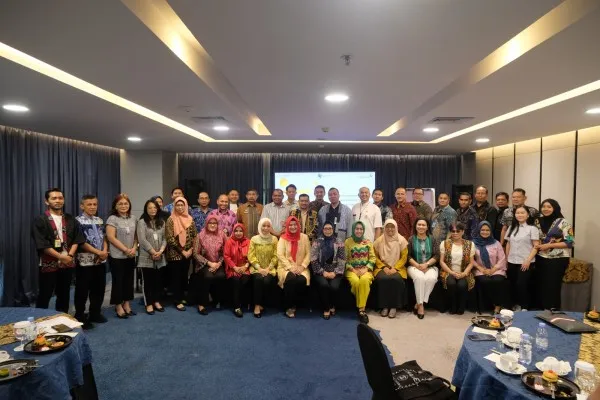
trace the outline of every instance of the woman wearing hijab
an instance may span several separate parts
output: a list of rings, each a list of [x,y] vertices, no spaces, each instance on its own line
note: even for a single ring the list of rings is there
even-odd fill
[[[278,267],[277,271],[278,279],[278,285],[284,290],[285,314],[288,318],[295,318],[296,306],[298,293],[305,287],[310,285],[310,274],[308,268],[310,261],[310,246],[308,236],[300,232],[300,225],[297,218],[291,216],[285,221],[284,230],[277,245]]]
[[[475,251],[475,247],[472,241],[463,238],[465,230],[465,224],[458,222],[450,226],[451,237],[440,244],[440,265],[442,269],[440,276],[443,286],[447,291],[447,295],[450,305],[450,314],[456,314],[460,315],[464,314],[467,302],[468,292],[473,289],[475,282],[474,277],[471,271],[473,267]]]
[[[255,318],[261,318],[263,309],[265,288],[269,290],[274,287],[277,270],[278,261],[277,254],[277,247],[278,241],[276,237],[270,233],[272,227],[270,219],[266,218],[261,218],[258,224],[258,235],[253,236],[250,241],[248,256],[253,285],[253,296],[254,310],[253,314]]]
[[[329,320],[332,315],[335,315],[335,305],[345,267],[345,251],[343,242],[336,240],[333,224],[329,222],[325,222],[322,228],[321,234],[317,239],[313,241],[311,249],[311,268],[313,273],[313,277],[317,285],[320,299],[323,310],[323,318]]]
[[[241,296],[242,298],[242,293],[250,278],[250,271],[248,257],[248,253],[251,240],[246,237],[246,233],[244,225],[240,223],[236,223],[233,227],[233,233],[230,238],[226,241],[224,251],[225,271],[227,279],[231,281],[233,292],[233,299],[234,315],[239,318],[243,317]]]
[[[436,265],[439,259],[439,243],[435,240],[434,236],[429,234],[429,221],[423,218],[417,218],[412,236],[408,239],[408,260],[410,265],[407,272],[413,281],[415,290],[416,303],[413,312],[419,319],[423,319],[425,310],[424,303],[428,303],[429,297],[437,282],[439,269]]]
[[[539,231],[540,243],[535,247],[538,251],[536,258],[536,270],[534,270],[534,279],[536,283],[536,305],[542,309],[561,308],[561,290],[563,277],[568,266],[574,241],[574,235],[572,225],[562,216],[560,204],[555,199],[546,199],[541,204],[541,215],[535,220],[535,224]]]
[[[504,307],[508,306],[506,296],[509,289],[506,278],[506,268],[507,270],[506,257],[502,245],[494,238],[491,224],[487,221],[483,221],[478,225],[473,242],[476,247],[476,251],[474,260],[475,278],[477,285],[477,289],[484,299],[488,299],[487,303],[491,302],[494,307],[494,313],[496,314]]]
[[[380,315],[383,317],[395,318],[396,314],[397,308],[403,308],[406,302],[406,293],[404,281],[407,277],[406,264],[408,251],[407,249],[408,243],[406,239],[398,233],[397,222],[392,219],[387,219],[384,224],[384,233],[376,239],[373,245],[376,257],[376,266],[374,272],[375,280],[377,287],[377,293],[378,307],[382,308]]]
[[[193,278],[198,308],[198,312],[202,315],[208,315],[209,293],[213,289],[213,298],[215,303],[219,302],[222,291],[222,287],[226,277],[223,258],[225,243],[227,238],[222,230],[218,229],[218,219],[216,215],[212,215],[207,217],[205,225],[195,241],[193,251],[193,255],[195,260],[194,277]]]
[[[352,226],[352,235],[345,240],[346,267],[345,276],[351,286],[351,292],[355,297],[360,322],[367,324],[369,320],[365,310],[366,305],[370,290],[370,286],[373,280],[373,276],[372,272],[375,268],[376,258],[373,245],[369,240],[364,238],[364,224],[360,221],[355,221]]]
[[[168,267],[170,271],[171,282],[173,297],[177,310],[181,311],[185,311],[185,307],[183,303],[184,297],[184,292],[187,285],[188,272],[193,250],[193,244],[197,234],[192,218],[189,214],[187,201],[182,197],[177,197],[174,202],[173,210],[166,223],[165,234],[167,242],[167,255]]]

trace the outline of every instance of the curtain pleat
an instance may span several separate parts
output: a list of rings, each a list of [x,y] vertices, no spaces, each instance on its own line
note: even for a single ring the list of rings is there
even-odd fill
[[[44,192],[53,187],[62,188],[65,198],[65,211],[73,215],[79,215],[79,199],[85,194],[97,194],[99,202],[99,216],[106,218],[113,198],[120,190],[120,153],[117,149],[66,139],[8,127],[0,126],[0,179],[2,186],[0,193],[1,214],[0,225],[0,281],[4,284],[0,287],[1,305],[6,306],[24,306],[33,304],[37,295],[38,281],[38,260],[31,234],[32,220],[46,210]]]

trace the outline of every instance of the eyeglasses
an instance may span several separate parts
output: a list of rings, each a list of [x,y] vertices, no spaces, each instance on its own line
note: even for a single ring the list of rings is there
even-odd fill
[[[462,231],[456,230],[452,230],[449,232],[454,233],[459,233]]]
[[[116,204],[118,206],[129,206],[129,203],[127,202],[121,202]]]

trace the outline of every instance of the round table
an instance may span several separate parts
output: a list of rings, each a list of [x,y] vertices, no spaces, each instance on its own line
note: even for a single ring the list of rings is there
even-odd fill
[[[452,380],[452,384],[460,390],[459,399],[483,399],[500,398],[504,400],[533,399],[540,400],[539,396],[528,390],[521,382],[520,375],[508,375],[498,370],[494,363],[484,358],[491,353],[491,349],[496,347],[496,341],[472,341],[466,335],[472,333],[473,327],[469,327],[466,332],[463,344],[456,362]],[[551,325],[547,324],[549,347],[545,352],[536,351],[534,343],[532,363],[526,367],[530,370],[537,370],[535,363],[549,356],[553,356],[561,360],[569,361],[572,369],[578,356],[581,339],[581,334],[568,334]],[[525,333],[531,334],[534,341],[538,323],[543,321],[534,316],[539,312],[515,312],[512,326],[520,327]],[[580,321],[583,317],[583,313],[566,313]],[[574,380],[573,371],[566,378]]]
[[[19,342],[0,346],[0,350],[5,350],[15,359],[35,359],[39,360],[40,367],[26,375],[14,380],[0,384],[0,399],[44,399],[55,400],[72,398],[71,390],[77,387],[83,387],[90,384],[88,373],[93,378],[93,374],[91,370],[92,354],[87,338],[80,328],[73,331],[78,332],[71,345],[62,351],[43,355],[35,355],[24,352],[16,352],[12,349],[18,346]],[[58,311],[32,308],[0,308],[0,325],[26,320],[32,315],[35,319],[42,317],[56,315]],[[93,387],[91,391],[95,391],[95,384],[92,380]],[[87,375],[84,369],[88,368]]]

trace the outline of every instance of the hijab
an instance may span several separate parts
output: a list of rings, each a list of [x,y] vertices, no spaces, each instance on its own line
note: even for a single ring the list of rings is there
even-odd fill
[[[291,216],[286,219],[284,227],[284,232],[281,236],[281,238],[286,240],[291,243],[291,257],[294,262],[296,262],[296,258],[298,249],[298,245],[300,238],[300,223],[296,217]],[[289,226],[292,221],[295,221],[297,225],[297,231],[293,234],[289,232]]]
[[[332,263],[335,252],[334,246],[336,240],[336,236],[332,230],[332,235],[328,237],[324,235],[324,234],[322,229],[321,234],[319,239],[321,243],[320,250],[320,261],[321,265],[328,264]],[[323,225],[323,229],[327,224],[333,228],[333,224],[329,222],[325,222]]]
[[[480,252],[481,259],[483,263],[486,268],[491,268],[492,266],[488,251],[486,247],[493,244],[498,241],[493,237],[493,232],[491,224],[487,221],[483,220],[477,227],[473,241],[477,248]],[[490,230],[490,237],[486,238],[481,237],[480,233],[483,226],[487,226]]]
[[[392,219],[387,219],[384,224],[384,233],[375,240],[374,244],[374,248],[380,258],[386,265],[394,267],[400,258],[402,251],[408,247],[408,243],[406,239],[398,233],[398,229],[396,221]],[[394,234],[391,238],[385,231],[385,227],[390,224],[394,226]]]
[[[270,219],[268,218],[263,218],[259,220],[258,225],[258,234],[253,237],[254,242],[258,244],[272,244],[273,242],[273,236],[270,232],[265,235],[263,235],[262,231],[262,227],[264,223],[268,222],[272,224]]]
[[[188,204],[185,198],[181,197],[177,197],[174,201],[174,205],[173,209],[171,213],[171,217],[173,221],[174,229],[174,235],[179,238],[179,242],[182,247],[184,247],[186,243],[187,239],[187,234],[186,229],[191,225],[193,221],[192,217],[188,213]],[[184,204],[184,211],[181,213],[177,213],[175,205],[181,200]]]
[[[213,220],[218,223],[218,218],[214,215],[207,217],[204,227],[198,236],[198,240],[203,250],[203,256],[210,261],[214,262],[218,261],[220,254],[225,242],[227,239],[223,231],[218,228],[218,226],[214,232],[208,231],[208,225],[211,220]]]
[[[239,260],[247,256],[248,252],[248,248],[250,240],[246,236],[246,229],[244,225],[240,223],[236,223],[233,227],[231,236],[227,240],[231,242],[230,245],[232,245],[236,256],[236,259]],[[239,239],[235,237],[235,231],[237,228],[241,228],[243,232],[243,236]]]
[[[351,236],[356,243],[361,243],[364,237],[364,231],[365,227],[364,223],[360,221],[357,221],[352,224],[352,232]],[[359,237],[358,238],[355,234],[355,228],[359,223],[363,228],[363,235]]]
[[[548,203],[552,206],[553,210],[552,214],[548,216],[544,216],[541,212],[541,206],[540,209],[540,215],[539,219],[540,227],[543,233],[547,234],[551,227],[554,221],[559,218],[564,218],[564,217],[561,211],[561,208],[557,201],[549,198],[541,202],[542,207],[544,203]]]

